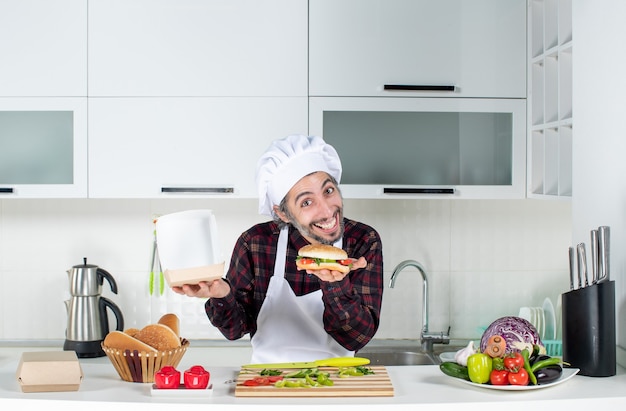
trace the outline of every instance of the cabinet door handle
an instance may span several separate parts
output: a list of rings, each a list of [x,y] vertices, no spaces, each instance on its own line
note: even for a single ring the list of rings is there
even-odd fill
[[[452,91],[452,92],[456,91],[456,85],[406,85],[388,84],[384,84],[384,90],[401,91]]]
[[[386,187],[382,190],[386,194],[454,194],[455,191],[454,188],[391,188]]]
[[[14,192],[13,188],[1,187],[0,188],[0,194],[10,194]]]
[[[234,193],[234,187],[162,187],[161,190],[162,193]]]

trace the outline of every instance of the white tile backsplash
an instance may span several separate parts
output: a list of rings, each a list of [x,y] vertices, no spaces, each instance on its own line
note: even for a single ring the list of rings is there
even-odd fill
[[[393,268],[404,259],[416,259],[426,268],[429,280],[430,331],[441,331],[451,327],[452,338],[475,338],[480,335],[478,328],[503,315],[517,315],[520,306],[541,306],[546,296],[554,299],[568,288],[567,248],[571,242],[571,206],[569,202],[530,200],[345,200],[345,216],[370,224],[378,230],[383,240],[385,283],[381,323],[377,338],[417,338],[422,325],[422,284],[418,271],[409,267],[400,274],[393,289],[387,287]],[[115,296],[105,284],[103,295],[117,304],[124,313],[125,327],[139,327],[157,320],[164,312],[176,312],[181,318],[181,330],[186,338],[224,339],[204,315],[203,301],[177,295],[166,289],[164,294],[149,295],[148,286],[154,217],[176,211],[200,208],[212,209],[216,216],[221,248],[227,262],[236,239],[242,231],[265,218],[257,214],[256,200],[86,200],[12,200],[0,200],[0,340],[45,339],[64,339],[67,319],[64,301],[69,298],[67,270],[87,257],[89,262],[109,271],[115,279],[120,292]]]

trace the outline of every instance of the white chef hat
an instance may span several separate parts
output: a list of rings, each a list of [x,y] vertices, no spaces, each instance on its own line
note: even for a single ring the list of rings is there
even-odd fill
[[[340,159],[335,149],[320,137],[300,135],[290,135],[284,138],[275,140],[261,157],[257,164],[256,176],[259,198],[259,213],[265,215],[272,216],[273,206],[279,204],[288,192],[302,177],[317,171],[323,171],[335,178],[339,183],[342,170]]]

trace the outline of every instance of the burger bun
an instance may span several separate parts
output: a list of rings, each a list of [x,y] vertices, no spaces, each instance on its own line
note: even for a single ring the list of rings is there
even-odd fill
[[[108,348],[117,349],[123,351],[127,350],[143,352],[155,352],[172,350],[181,347],[182,343],[179,334],[179,318],[174,314],[166,314],[160,318],[158,323],[154,324],[150,324],[140,329],[134,328],[129,328],[123,331],[114,330],[108,333],[103,341],[103,345]]]
[[[331,260],[344,260],[348,259],[348,255],[343,249],[325,244],[311,244],[301,248],[298,253],[299,257],[317,258]],[[296,261],[296,265],[299,270],[304,270],[315,271],[324,269],[333,271],[337,271],[346,274],[350,271],[351,267],[347,265],[343,265],[337,262],[321,262],[303,263],[304,260],[298,259]]]
[[[103,342],[103,345],[108,348],[118,349],[122,351],[126,350],[144,352],[155,352],[159,351],[155,348],[124,332],[115,330],[108,333]]]

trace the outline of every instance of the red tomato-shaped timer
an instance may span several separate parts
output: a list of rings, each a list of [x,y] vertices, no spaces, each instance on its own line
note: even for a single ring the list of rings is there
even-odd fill
[[[210,373],[200,365],[195,365],[190,368],[184,372],[184,383],[186,388],[195,389],[206,389],[208,386],[210,378]]]

